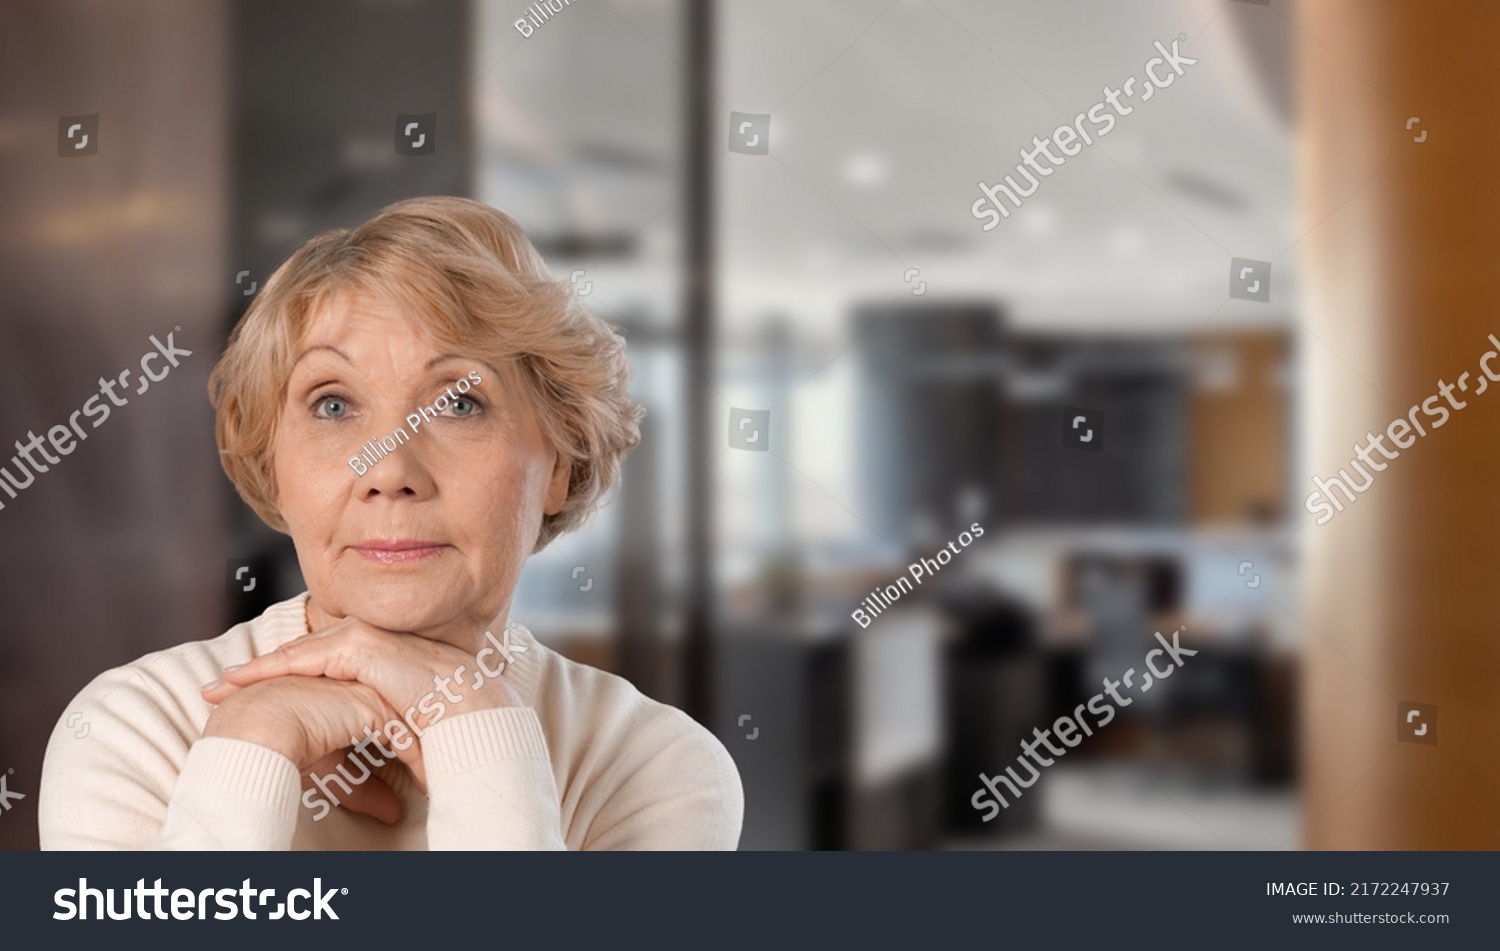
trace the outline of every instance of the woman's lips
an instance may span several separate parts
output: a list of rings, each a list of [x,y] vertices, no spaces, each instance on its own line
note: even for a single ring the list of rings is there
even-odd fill
[[[411,563],[434,557],[442,553],[448,546],[438,542],[406,540],[374,540],[360,542],[351,546],[352,550],[366,560],[381,564],[394,565]]]

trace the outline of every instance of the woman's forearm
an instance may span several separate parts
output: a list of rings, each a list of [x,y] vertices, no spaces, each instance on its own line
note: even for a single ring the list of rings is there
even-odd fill
[[[50,850],[230,849],[284,849],[290,846],[301,779],[291,761],[267,748],[239,740],[200,737],[201,724],[160,688],[160,669],[143,671],[127,667],[106,672],[82,691],[68,709],[83,711],[90,729],[80,732],[61,716],[48,746],[39,794],[40,847]],[[192,684],[202,680],[202,670],[192,670],[182,679]]]

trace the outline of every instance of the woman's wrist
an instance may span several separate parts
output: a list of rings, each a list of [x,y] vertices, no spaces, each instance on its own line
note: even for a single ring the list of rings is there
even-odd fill
[[[528,760],[550,764],[550,756],[538,714],[532,707],[512,706],[461,711],[438,722],[423,737],[423,755],[429,782],[440,782],[453,776],[502,763],[510,763]]]
[[[232,705],[227,704],[216,707],[205,725],[202,736],[242,740],[269,748],[284,756],[299,768],[306,757],[305,743],[300,736],[300,731],[285,729],[271,722],[263,715],[256,715],[248,711],[243,714]]]

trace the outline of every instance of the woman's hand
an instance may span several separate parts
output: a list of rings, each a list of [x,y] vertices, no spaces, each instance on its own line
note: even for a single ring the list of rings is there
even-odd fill
[[[218,705],[210,716],[202,735],[246,740],[277,750],[293,762],[304,776],[303,788],[310,788],[310,775],[328,775],[354,751],[349,744],[375,733],[397,715],[372,687],[315,677],[288,676],[264,681],[235,692]],[[371,815],[389,825],[400,820],[400,804],[396,796],[380,777],[372,775],[340,801],[345,808]],[[419,786],[425,791],[425,775],[418,747],[395,754],[409,769]]]
[[[486,646],[473,656],[453,646],[411,634],[385,631],[353,618],[345,618],[317,632],[292,641],[241,666],[225,671],[223,680],[205,689],[202,696],[211,703],[224,703],[237,694],[285,678],[317,678],[359,684],[374,690],[400,721],[423,732],[449,713],[523,705],[518,692],[500,676],[506,661],[516,660],[512,653],[524,653],[525,648],[509,645]]]

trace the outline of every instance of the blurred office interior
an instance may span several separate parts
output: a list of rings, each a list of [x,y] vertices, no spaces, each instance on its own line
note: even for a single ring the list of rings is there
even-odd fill
[[[530,560],[512,614],[545,641],[705,720],[736,757],[746,791],[743,849],[1300,848],[1298,701],[1306,634],[1300,585],[1300,360],[1312,345],[1300,302],[1294,43],[1288,6],[1245,3],[778,3],[621,0],[572,4],[526,38],[512,26],[519,4],[356,0],[316,4],[183,2],[7,6],[4,112],[6,431],[24,432],[164,327],[179,323],[202,349],[167,407],[133,414],[89,444],[95,463],[66,467],[0,517],[11,633],[1,646],[6,759],[38,769],[44,740],[69,697],[100,670],[180,641],[208,637],[301,589],[290,544],[255,521],[218,470],[203,382],[246,298],[237,273],[262,280],[305,238],[416,194],[467,194],[519,218],[554,271],[627,336],[648,421],[613,505]],[[1012,169],[1015,152],[1143,69],[1156,41],[1178,38],[1197,65],[1061,169],[993,232],[969,214],[978,187]],[[1176,629],[1195,657],[1064,758],[993,822],[981,822],[970,796],[1020,754],[1019,742],[1073,710]],[[977,522],[984,535],[865,628],[850,612]],[[45,151],[57,115],[101,112],[102,163],[52,160]],[[393,116],[437,113],[434,154],[394,155]],[[1229,259],[1271,262],[1269,302],[1230,298]],[[730,111],[769,116],[769,155],[730,151]],[[730,446],[734,410],[770,411],[762,451]],[[1098,449],[1072,444],[1071,406],[1099,414]],[[265,580],[251,597],[226,588],[223,566],[238,560]],[[0,843],[34,848],[34,820],[0,822]]]

